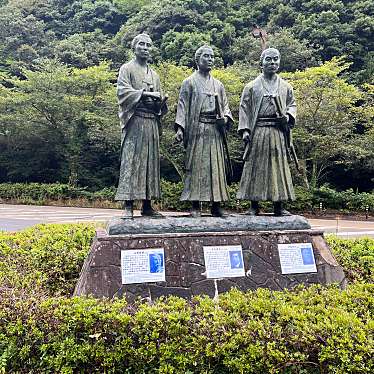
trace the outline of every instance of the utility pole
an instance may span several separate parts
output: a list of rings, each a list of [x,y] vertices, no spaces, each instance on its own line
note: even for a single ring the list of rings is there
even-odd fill
[[[256,24],[253,24],[252,32],[252,36],[257,39],[261,39],[260,40],[262,51],[266,49],[266,44],[267,34],[266,30],[263,29]]]

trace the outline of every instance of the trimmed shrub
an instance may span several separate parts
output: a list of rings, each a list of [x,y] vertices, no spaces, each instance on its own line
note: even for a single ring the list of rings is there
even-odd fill
[[[264,289],[244,293],[234,289],[214,301],[206,297],[197,297],[190,302],[174,297],[153,302],[128,305],[125,300],[99,300],[81,297],[70,298],[94,234],[94,226],[85,224],[60,224],[56,225],[39,225],[18,233],[0,233],[0,373],[207,373],[212,374],[235,373],[371,373],[374,369],[374,320],[374,284],[361,281],[372,282],[374,239],[347,240],[329,236],[328,242],[353,283],[344,292],[336,287],[312,286],[306,289],[301,287],[292,291],[276,292]]]
[[[91,224],[43,224],[15,233],[0,232],[0,284],[7,285],[8,287],[22,289],[28,292],[36,287],[40,288],[44,294],[49,296],[70,295],[73,291],[85,258],[87,254],[95,232],[95,226]],[[338,261],[343,267],[348,278],[352,282],[361,281],[374,283],[373,279],[374,259],[374,239],[367,238],[359,239],[341,239],[328,234],[327,241]]]
[[[25,291],[40,287],[46,295],[69,295],[73,290],[78,279],[81,268],[89,250],[95,230],[93,224],[42,224],[17,233],[10,233],[0,232],[0,283],[11,288],[17,288]]]
[[[316,286],[291,292],[273,292],[263,289],[253,292],[244,293],[234,290],[221,296],[217,302],[205,297],[197,297],[191,303],[175,297],[149,304],[139,304],[130,307],[124,300],[96,300],[88,298],[54,298],[43,300],[17,298],[9,293],[3,294],[0,309],[0,371],[30,373],[40,372],[48,373],[217,373],[371,373],[374,369],[373,322],[374,298],[374,285],[356,284],[343,291],[333,287],[325,288]]]
[[[112,187],[93,192],[81,187],[74,187],[67,184],[42,184],[36,183],[24,184],[20,183],[10,184],[0,184],[0,200],[28,204],[48,204],[54,202],[59,202],[66,205],[85,206],[102,206],[116,208],[121,207],[114,199],[116,189]],[[365,211],[367,206],[370,212],[374,210],[374,193],[354,193],[353,190],[338,192],[326,186],[311,191],[299,186],[295,186],[296,201],[288,203],[289,208],[294,211],[312,211],[319,208],[321,202],[324,209],[342,210],[348,212]],[[157,203],[160,209],[178,211],[190,209],[190,202],[181,202],[180,199],[183,189],[183,182],[177,183],[161,180],[162,197]],[[225,207],[233,211],[242,211],[250,208],[250,202],[237,200],[236,195],[238,188],[238,184],[234,183],[229,188],[229,201],[225,202]],[[271,209],[271,202],[263,202],[261,204],[264,210]]]
[[[347,277],[351,281],[364,281],[370,283],[374,283],[374,238],[342,239],[332,235],[327,235],[326,238],[329,245],[337,260],[344,269]]]

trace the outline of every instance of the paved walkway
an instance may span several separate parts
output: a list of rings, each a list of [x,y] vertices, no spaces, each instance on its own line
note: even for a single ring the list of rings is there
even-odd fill
[[[121,210],[111,209],[83,208],[46,206],[16,205],[0,204],[0,230],[7,231],[17,231],[30,226],[40,223],[89,222],[93,221],[100,222],[104,222],[108,220],[112,217],[121,215]],[[374,237],[374,221],[358,221],[337,219],[308,219],[313,229],[318,229],[330,233],[334,233],[342,237],[356,237],[367,236]],[[165,212],[164,215],[174,215],[181,213],[169,212]],[[140,214],[139,211],[135,211],[136,216]]]

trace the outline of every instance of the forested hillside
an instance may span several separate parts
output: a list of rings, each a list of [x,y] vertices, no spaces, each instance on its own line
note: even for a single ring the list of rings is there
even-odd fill
[[[282,56],[282,69],[295,88],[300,110],[299,125],[295,132],[295,145],[303,166],[303,173],[295,177],[299,185],[314,186],[327,182],[339,189],[352,188],[369,191],[373,188],[374,168],[373,89],[374,55],[374,3],[369,0],[254,0],[163,0],[159,1],[141,0],[0,0],[0,182],[64,182],[97,188],[116,184],[119,154],[119,126],[116,113],[115,82],[119,66],[131,57],[130,42],[137,33],[144,31],[150,34],[155,44],[153,62],[161,77],[164,89],[170,96],[170,111],[165,121],[161,147],[163,178],[177,181],[183,174],[183,151],[173,141],[173,123],[178,92],[181,82],[193,69],[194,50],[205,41],[215,47],[217,69],[213,73],[225,84],[233,112],[236,117],[241,92],[245,83],[258,73],[258,61],[261,48],[259,40],[252,37],[252,26],[256,23],[267,31],[269,45],[280,49]],[[240,178],[242,145],[233,128],[230,135],[230,146],[234,161],[236,178]]]

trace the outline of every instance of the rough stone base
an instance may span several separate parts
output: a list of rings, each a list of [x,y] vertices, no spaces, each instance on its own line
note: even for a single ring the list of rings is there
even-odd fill
[[[187,233],[206,232],[257,231],[288,230],[303,230],[312,228],[309,223],[303,216],[295,215],[277,217],[272,215],[250,216],[243,214],[233,214],[224,218],[205,215],[198,218],[193,218],[189,216],[185,216],[157,218],[137,217],[133,219],[112,218],[107,225],[107,231],[108,235],[144,234]]]
[[[233,287],[243,290],[265,287],[274,290],[291,289],[301,283],[306,285],[316,283],[325,284],[338,283],[341,287],[345,287],[345,278],[343,270],[336,261],[326,243],[322,232],[310,230],[254,231],[211,232],[148,234],[107,235],[105,230],[98,230],[89,255],[85,262],[75,290],[75,295],[91,295],[95,297],[125,297],[131,302],[135,297],[149,298],[153,299],[165,295],[175,295],[190,299],[194,295],[204,294],[214,297],[217,291],[221,293],[227,291]],[[166,282],[125,285],[121,285],[121,250],[156,248],[164,247],[165,255]],[[205,269],[204,262],[203,247],[209,245],[242,245],[246,273],[245,277],[224,279],[215,281],[204,276]],[[312,243],[317,267],[317,273],[282,275],[277,245],[281,243]]]

